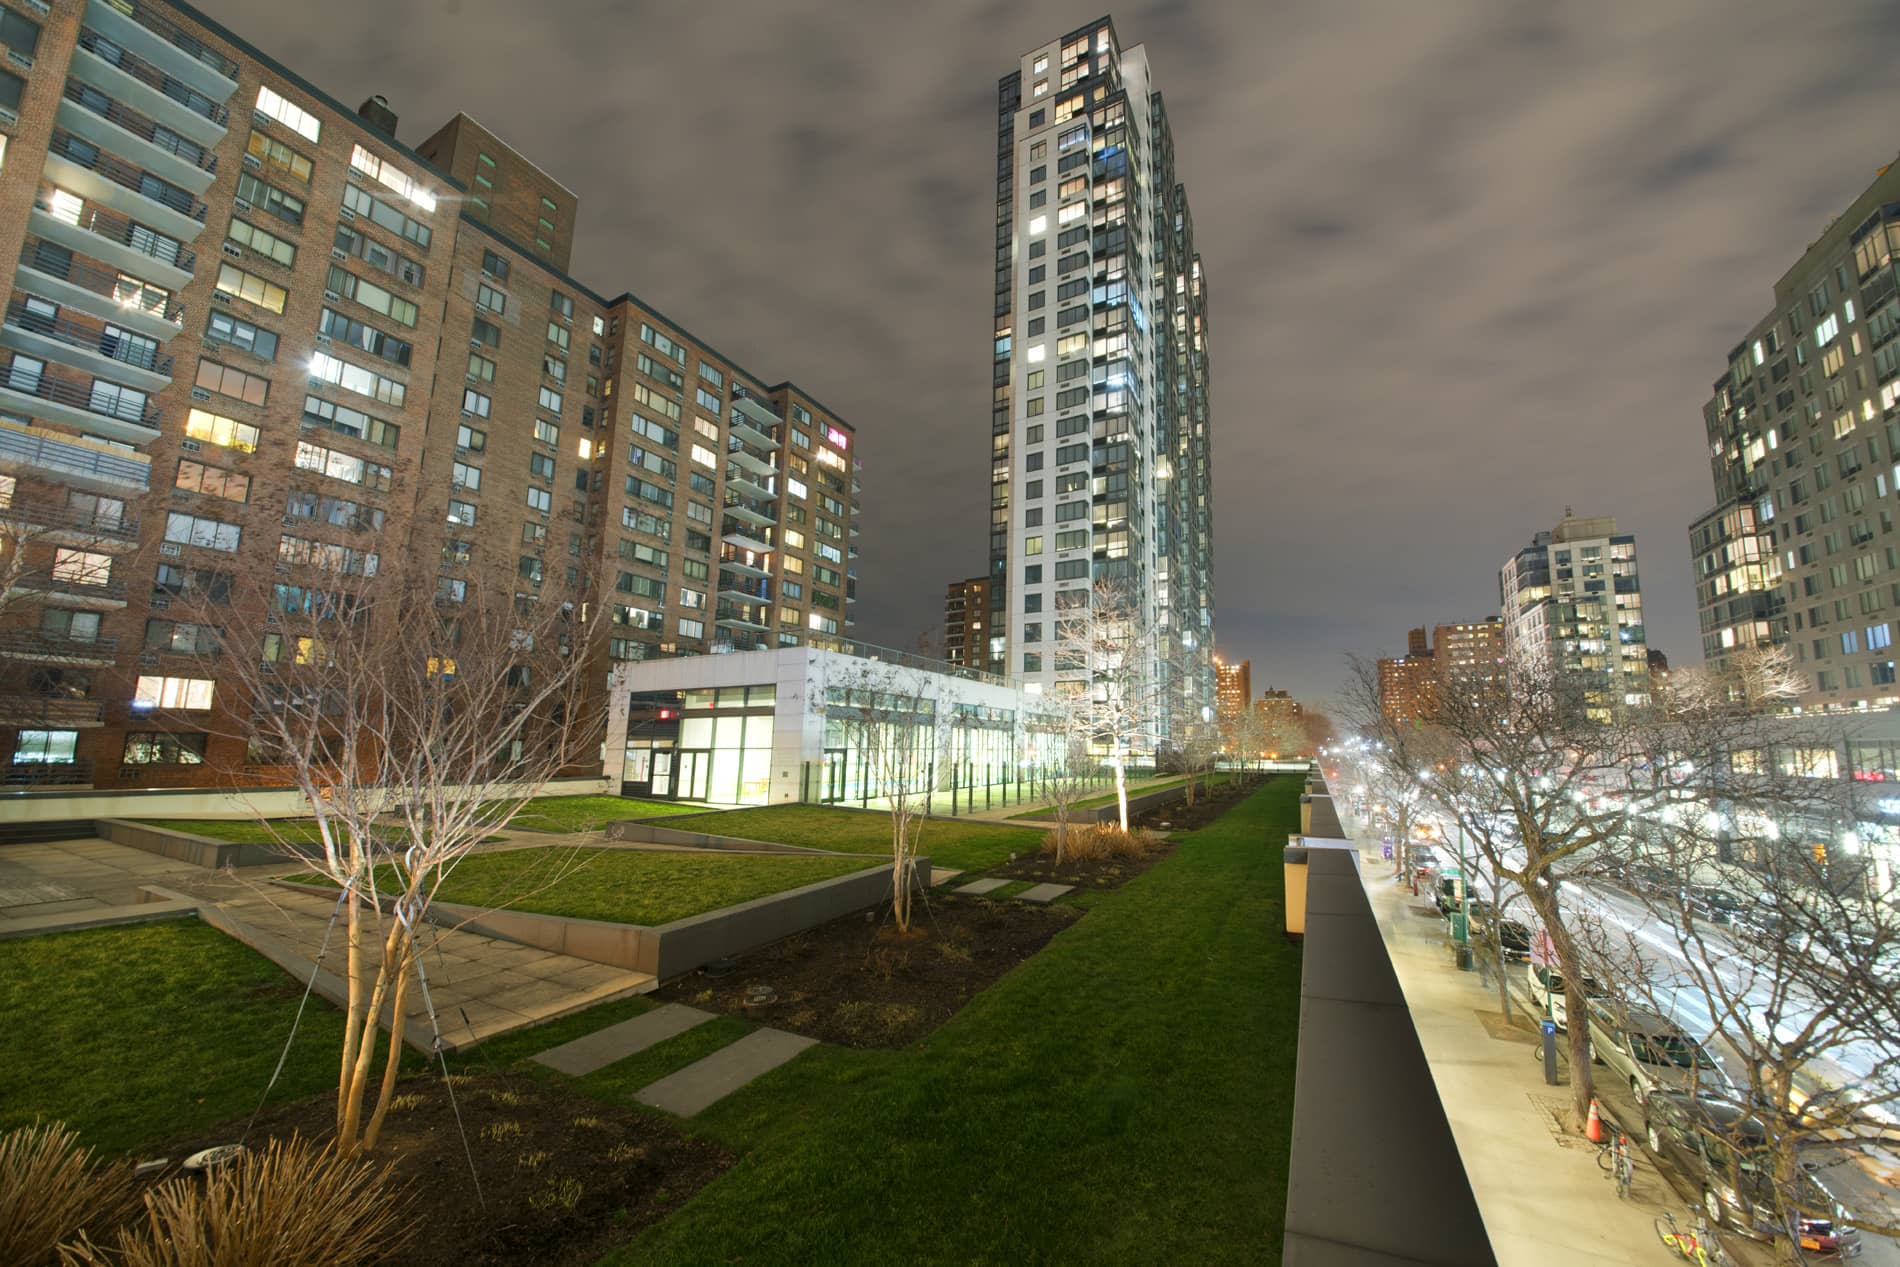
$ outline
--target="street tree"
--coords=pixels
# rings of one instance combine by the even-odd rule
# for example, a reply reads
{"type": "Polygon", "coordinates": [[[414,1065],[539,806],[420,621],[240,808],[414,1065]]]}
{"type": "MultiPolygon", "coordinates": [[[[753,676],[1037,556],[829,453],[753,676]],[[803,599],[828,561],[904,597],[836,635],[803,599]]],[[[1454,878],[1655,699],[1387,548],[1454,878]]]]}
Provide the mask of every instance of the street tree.
{"type": "Polygon", "coordinates": [[[1077,682],[1085,693],[1090,748],[1105,755],[1114,776],[1120,827],[1128,830],[1127,766],[1135,754],[1155,750],[1160,720],[1160,685],[1153,670],[1155,630],[1135,588],[1122,579],[1102,577],[1090,587],[1056,591],[1057,612],[1055,665],[1062,688],[1077,682]]]}
{"type": "Polygon", "coordinates": [[[287,783],[307,801],[314,841],[279,839],[340,891],[337,916],[343,930],[345,1009],[336,1101],[336,1145],[344,1156],[375,1149],[396,1087],[411,991],[421,985],[418,937],[438,888],[479,842],[507,825],[555,775],[596,769],[605,710],[590,695],[602,643],[580,602],[585,590],[531,595],[500,577],[438,586],[436,570],[419,559],[287,538],[279,561],[221,574],[222,581],[175,596],[169,614],[203,632],[193,640],[199,688],[185,678],[140,678],[136,707],[244,744],[244,763],[222,772],[235,784],[287,783]],[[379,1018],[390,1027],[380,1080],[374,1068],[379,1018]]]}

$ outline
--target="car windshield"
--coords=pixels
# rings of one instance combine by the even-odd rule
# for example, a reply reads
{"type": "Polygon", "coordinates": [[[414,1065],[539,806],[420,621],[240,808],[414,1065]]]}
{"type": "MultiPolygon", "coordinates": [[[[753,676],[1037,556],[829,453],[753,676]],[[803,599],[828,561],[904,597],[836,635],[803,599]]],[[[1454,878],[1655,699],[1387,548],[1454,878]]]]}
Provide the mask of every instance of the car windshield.
{"type": "Polygon", "coordinates": [[[1715,1067],[1707,1053],[1687,1037],[1679,1035],[1633,1034],[1631,1038],[1632,1052],[1638,1060],[1648,1064],[1684,1068],[1697,1067],[1711,1070],[1715,1067]]]}

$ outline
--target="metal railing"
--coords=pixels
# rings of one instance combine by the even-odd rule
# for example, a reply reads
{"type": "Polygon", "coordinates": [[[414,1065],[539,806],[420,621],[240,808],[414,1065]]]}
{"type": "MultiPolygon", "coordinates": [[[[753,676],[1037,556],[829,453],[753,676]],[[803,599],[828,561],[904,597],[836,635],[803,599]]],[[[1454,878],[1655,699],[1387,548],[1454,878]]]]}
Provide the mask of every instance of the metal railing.
{"type": "MultiPolygon", "coordinates": [[[[0,368],[0,387],[25,395],[79,409],[98,416],[153,429],[159,429],[161,415],[157,407],[97,394],[97,379],[91,389],[78,385],[52,373],[49,367],[33,372],[15,372],[15,363],[22,358],[16,355],[0,368]]],[[[145,393],[137,393],[142,400],[145,393]]]]}
{"type": "Polygon", "coordinates": [[[106,298],[122,309],[135,310],[171,323],[182,322],[185,307],[172,299],[170,292],[142,282],[137,290],[131,289],[122,275],[75,261],[68,254],[62,255],[34,241],[28,241],[21,251],[18,264],[106,298]]]}
{"type": "Polygon", "coordinates": [[[140,25],[233,82],[239,79],[239,68],[236,62],[206,45],[198,38],[188,33],[150,6],[137,3],[133,0],[105,0],[110,8],[140,25]]]}
{"type": "Polygon", "coordinates": [[[96,88],[69,79],[63,94],[66,99],[198,169],[213,174],[218,170],[217,156],[206,148],[164,129],[162,133],[155,121],[108,96],[96,88]]]}
{"type": "Polygon", "coordinates": [[[188,192],[133,164],[108,154],[92,143],[61,130],[55,134],[49,144],[49,152],[86,169],[201,224],[206,219],[207,206],[188,192]]]}
{"type": "Polygon", "coordinates": [[[0,653],[16,658],[31,658],[44,657],[55,660],[84,659],[109,660],[116,657],[117,639],[113,637],[78,639],[42,629],[0,631],[0,653]]]}
{"type": "Polygon", "coordinates": [[[35,433],[35,429],[0,420],[0,463],[14,463],[78,476],[105,479],[143,489],[149,488],[150,463],[147,458],[95,442],[54,432],[35,433]]]}
{"type": "Polygon", "coordinates": [[[118,602],[125,601],[126,588],[123,582],[110,580],[103,583],[92,583],[42,574],[17,577],[13,584],[20,588],[64,595],[74,599],[102,599],[118,602]]]}
{"type": "Polygon", "coordinates": [[[6,324],[69,346],[89,351],[142,370],[170,377],[174,363],[173,356],[160,354],[155,343],[146,339],[129,339],[99,326],[81,322],[64,316],[52,317],[30,310],[25,303],[16,301],[7,307],[4,320],[6,324]]]}
{"type": "Polygon", "coordinates": [[[42,724],[49,726],[72,725],[102,722],[104,713],[104,703],[99,701],[32,695],[0,695],[0,724],[15,726],[42,724]]]}
{"type": "Polygon", "coordinates": [[[161,263],[189,272],[196,265],[195,253],[178,242],[107,208],[88,203],[83,206],[76,217],[69,219],[44,199],[36,199],[35,207],[43,213],[86,232],[146,255],[161,263]]]}
{"type": "Polygon", "coordinates": [[[91,784],[93,777],[93,763],[91,759],[81,758],[62,762],[12,762],[0,767],[0,782],[8,786],[34,786],[91,784]]]}
{"type": "Polygon", "coordinates": [[[16,503],[10,506],[0,507],[0,520],[10,520],[53,530],[78,532],[101,538],[135,543],[138,535],[138,521],[119,517],[111,517],[67,507],[16,503]]]}

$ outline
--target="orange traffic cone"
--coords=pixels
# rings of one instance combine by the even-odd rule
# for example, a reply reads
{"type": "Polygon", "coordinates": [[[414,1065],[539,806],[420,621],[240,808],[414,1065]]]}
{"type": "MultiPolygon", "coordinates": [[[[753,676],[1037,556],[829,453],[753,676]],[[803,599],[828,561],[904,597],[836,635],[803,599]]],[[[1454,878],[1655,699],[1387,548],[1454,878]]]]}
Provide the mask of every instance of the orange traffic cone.
{"type": "Polygon", "coordinates": [[[1594,1143],[1601,1143],[1603,1139],[1603,1129],[1597,1101],[1593,1096],[1591,1101],[1585,1134],[1587,1139],[1594,1143]]]}

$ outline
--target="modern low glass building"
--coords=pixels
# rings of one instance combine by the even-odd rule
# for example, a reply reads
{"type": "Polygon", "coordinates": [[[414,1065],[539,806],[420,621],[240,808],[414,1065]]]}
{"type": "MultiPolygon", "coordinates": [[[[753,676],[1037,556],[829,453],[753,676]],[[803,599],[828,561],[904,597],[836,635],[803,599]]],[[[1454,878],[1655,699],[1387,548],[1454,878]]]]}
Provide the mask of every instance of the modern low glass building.
{"type": "Polygon", "coordinates": [[[616,670],[607,764],[625,794],[729,804],[854,801],[884,796],[893,777],[890,752],[908,745],[904,767],[934,790],[1015,784],[1052,759],[1056,747],[1038,700],[987,674],[903,653],[852,643],[848,652],[805,646],[631,663],[616,670]]]}

